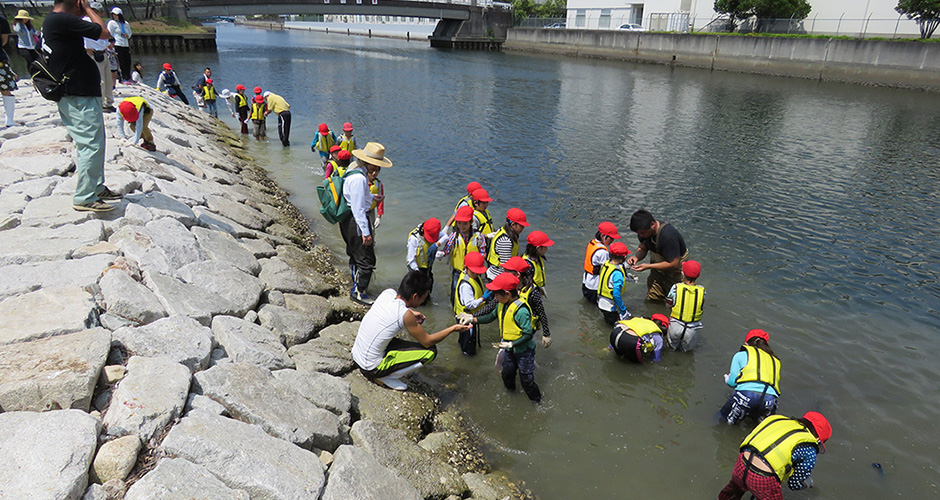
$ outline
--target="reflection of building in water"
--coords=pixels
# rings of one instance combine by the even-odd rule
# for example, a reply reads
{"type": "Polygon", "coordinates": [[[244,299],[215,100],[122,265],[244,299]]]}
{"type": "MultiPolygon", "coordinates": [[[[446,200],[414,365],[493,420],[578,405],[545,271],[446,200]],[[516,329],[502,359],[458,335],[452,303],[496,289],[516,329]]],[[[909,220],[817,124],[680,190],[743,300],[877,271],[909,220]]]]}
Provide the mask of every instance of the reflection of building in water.
{"type": "Polygon", "coordinates": [[[324,15],[322,19],[326,22],[343,23],[372,24],[388,24],[411,25],[436,25],[439,19],[402,16],[357,15],[340,14],[334,15],[324,15]]]}
{"type": "MultiPolygon", "coordinates": [[[[567,0],[567,29],[595,29],[661,31],[711,30],[710,24],[720,15],[714,11],[714,0],[613,0],[567,0]]],[[[781,22],[773,29],[786,32],[822,34],[838,34],[852,36],[919,36],[919,28],[915,22],[896,12],[897,0],[869,0],[850,2],[842,0],[811,0],[812,11],[802,22],[781,22]]]]}

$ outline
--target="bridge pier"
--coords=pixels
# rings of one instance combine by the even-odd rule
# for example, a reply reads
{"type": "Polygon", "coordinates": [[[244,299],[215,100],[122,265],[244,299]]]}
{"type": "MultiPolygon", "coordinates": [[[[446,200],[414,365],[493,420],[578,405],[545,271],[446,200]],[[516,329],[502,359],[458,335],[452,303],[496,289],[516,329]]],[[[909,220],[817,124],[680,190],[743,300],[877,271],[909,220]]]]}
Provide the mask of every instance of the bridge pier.
{"type": "Polygon", "coordinates": [[[503,8],[491,7],[476,7],[470,9],[470,16],[468,20],[450,19],[441,19],[429,39],[431,47],[467,50],[500,51],[502,43],[506,40],[508,28],[513,26],[513,15],[511,10],[503,8]]]}

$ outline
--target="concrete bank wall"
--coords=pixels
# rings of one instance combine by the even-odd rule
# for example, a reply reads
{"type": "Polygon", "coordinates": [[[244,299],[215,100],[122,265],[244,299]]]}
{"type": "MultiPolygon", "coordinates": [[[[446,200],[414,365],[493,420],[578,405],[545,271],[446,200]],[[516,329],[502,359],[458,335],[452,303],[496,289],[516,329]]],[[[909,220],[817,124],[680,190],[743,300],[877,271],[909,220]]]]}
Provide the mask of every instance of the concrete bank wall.
{"type": "Polygon", "coordinates": [[[773,75],[886,86],[920,88],[940,90],[940,45],[932,43],[862,40],[762,37],[649,33],[590,30],[556,30],[536,28],[512,28],[503,49],[561,54],[582,57],[594,57],[773,75]]]}

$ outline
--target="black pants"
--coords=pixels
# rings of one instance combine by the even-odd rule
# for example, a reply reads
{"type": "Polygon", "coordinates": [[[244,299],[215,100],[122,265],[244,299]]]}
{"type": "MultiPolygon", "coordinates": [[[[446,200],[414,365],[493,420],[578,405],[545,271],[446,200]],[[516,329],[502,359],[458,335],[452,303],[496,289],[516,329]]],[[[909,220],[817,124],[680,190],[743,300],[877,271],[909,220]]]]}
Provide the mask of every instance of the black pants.
{"type": "Polygon", "coordinates": [[[173,97],[177,97],[188,106],[189,102],[185,94],[182,90],[178,84],[176,85],[167,85],[167,94],[173,97]]]}
{"type": "Polygon", "coordinates": [[[355,220],[354,216],[349,216],[346,220],[338,222],[342,237],[346,244],[346,252],[349,257],[349,264],[353,272],[354,277],[353,280],[359,292],[365,293],[370,283],[373,272],[375,268],[376,260],[374,249],[374,238],[373,245],[368,246],[364,245],[355,220]]]}
{"type": "Polygon", "coordinates": [[[30,64],[38,59],[39,55],[35,49],[31,49],[19,48],[19,52],[26,62],[27,70],[29,70],[30,64]]]}
{"type": "Polygon", "coordinates": [[[287,110],[282,112],[278,113],[278,130],[279,138],[283,146],[289,146],[289,140],[291,121],[291,112],[287,110]]]}
{"type": "Polygon", "coordinates": [[[129,47],[114,46],[118,60],[121,77],[121,80],[131,80],[131,56],[129,47]]]}
{"type": "Polygon", "coordinates": [[[238,108],[237,112],[241,125],[241,134],[249,134],[249,129],[246,121],[249,115],[249,107],[238,108]]]}
{"type": "Polygon", "coordinates": [[[589,290],[582,282],[582,294],[591,304],[597,305],[598,299],[598,294],[597,290],[589,290]]]}
{"type": "Polygon", "coordinates": [[[540,389],[534,380],[535,363],[534,359],[535,349],[516,353],[506,349],[501,371],[501,377],[506,388],[510,390],[515,390],[515,380],[516,372],[518,371],[521,384],[523,389],[531,401],[540,403],[541,397],[540,389]]]}

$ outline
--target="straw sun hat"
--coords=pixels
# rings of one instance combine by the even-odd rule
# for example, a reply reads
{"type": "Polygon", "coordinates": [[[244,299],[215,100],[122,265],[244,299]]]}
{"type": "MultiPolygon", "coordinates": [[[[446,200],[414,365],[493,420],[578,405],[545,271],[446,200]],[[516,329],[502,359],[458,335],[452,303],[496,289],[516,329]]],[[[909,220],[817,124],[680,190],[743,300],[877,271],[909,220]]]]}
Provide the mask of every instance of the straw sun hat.
{"type": "Polygon", "coordinates": [[[31,21],[33,19],[29,14],[27,10],[19,10],[16,16],[15,15],[15,19],[22,19],[31,21]]]}
{"type": "Polygon", "coordinates": [[[353,149],[352,154],[361,161],[382,167],[388,168],[392,166],[392,162],[385,156],[385,149],[382,144],[375,142],[370,142],[362,149],[353,149]]]}

